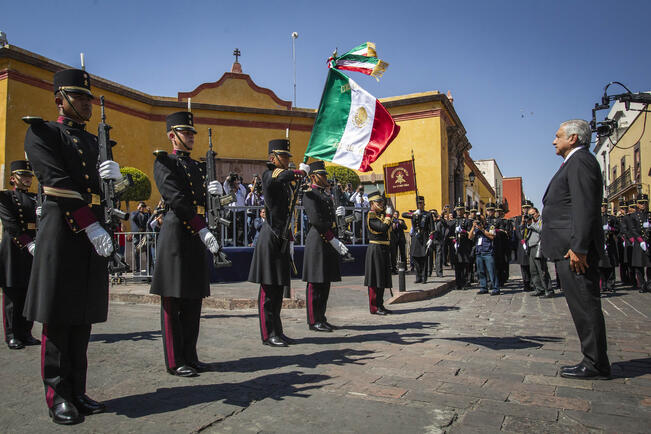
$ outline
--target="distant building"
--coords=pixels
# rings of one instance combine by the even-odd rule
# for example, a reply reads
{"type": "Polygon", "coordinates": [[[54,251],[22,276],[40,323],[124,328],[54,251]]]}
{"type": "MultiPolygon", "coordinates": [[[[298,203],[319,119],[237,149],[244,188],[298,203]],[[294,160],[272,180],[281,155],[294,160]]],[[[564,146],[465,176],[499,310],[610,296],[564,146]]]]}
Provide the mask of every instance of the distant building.
{"type": "Polygon", "coordinates": [[[479,211],[483,213],[487,203],[496,201],[496,195],[495,191],[474,161],[473,161],[468,152],[464,153],[465,163],[465,197],[464,199],[467,207],[472,208],[475,203],[479,211]],[[473,176],[470,175],[472,172],[473,176]]]}
{"type": "Polygon", "coordinates": [[[486,159],[484,160],[475,160],[474,162],[482,174],[486,179],[493,189],[495,193],[495,197],[497,201],[501,201],[503,197],[503,175],[495,159],[486,159]]]}
{"type": "Polygon", "coordinates": [[[507,219],[521,214],[521,206],[522,202],[525,198],[522,185],[522,177],[508,177],[503,179],[503,197],[508,203],[509,210],[506,214],[507,219]]]}

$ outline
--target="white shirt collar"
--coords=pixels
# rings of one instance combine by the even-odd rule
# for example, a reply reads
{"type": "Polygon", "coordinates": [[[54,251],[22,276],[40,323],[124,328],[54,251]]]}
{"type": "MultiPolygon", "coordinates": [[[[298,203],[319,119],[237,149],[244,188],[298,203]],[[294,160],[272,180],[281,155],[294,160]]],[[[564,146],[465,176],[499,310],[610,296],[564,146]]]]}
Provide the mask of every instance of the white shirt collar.
{"type": "Polygon", "coordinates": [[[571,156],[577,151],[581,149],[587,148],[584,146],[579,146],[579,147],[572,149],[569,153],[564,159],[564,163],[568,161],[571,156]]]}

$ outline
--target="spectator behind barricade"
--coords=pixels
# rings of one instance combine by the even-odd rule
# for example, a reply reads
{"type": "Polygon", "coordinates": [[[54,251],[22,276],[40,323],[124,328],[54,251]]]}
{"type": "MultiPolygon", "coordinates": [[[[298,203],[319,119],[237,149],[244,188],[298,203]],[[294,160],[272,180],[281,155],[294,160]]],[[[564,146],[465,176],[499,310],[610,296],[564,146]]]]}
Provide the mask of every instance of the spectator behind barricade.
{"type": "Polygon", "coordinates": [[[404,220],[400,218],[400,214],[398,210],[394,210],[392,220],[392,228],[390,240],[391,258],[391,263],[392,273],[397,274],[398,270],[397,265],[399,256],[401,263],[402,261],[406,267],[407,260],[406,253],[406,240],[404,232],[407,228],[407,226],[404,220]]]}
{"type": "Polygon", "coordinates": [[[266,220],[266,213],[264,208],[260,210],[259,217],[255,217],[253,225],[254,225],[255,235],[253,239],[252,245],[250,246],[255,247],[261,230],[263,225],[266,220]]]}
{"type": "MultiPolygon", "coordinates": [[[[364,185],[359,185],[354,193],[350,196],[350,201],[355,208],[368,208],[370,207],[368,199],[368,196],[364,194],[364,185]]],[[[360,209],[359,211],[355,211],[356,217],[356,221],[363,223],[355,225],[355,237],[358,242],[362,240],[361,232],[362,228],[366,226],[363,221],[363,213],[360,209]]]]}
{"type": "MultiPolygon", "coordinates": [[[[263,206],[264,204],[262,185],[260,177],[256,174],[254,174],[252,181],[248,186],[249,191],[245,200],[245,206],[250,207],[263,206]]],[[[254,226],[254,221],[257,217],[259,209],[247,209],[246,213],[247,227],[247,244],[251,245],[256,232],[254,226]]]]}
{"type": "MultiPolygon", "coordinates": [[[[230,173],[223,185],[225,194],[235,193],[235,201],[229,206],[234,207],[244,207],[247,194],[246,188],[241,184],[241,179],[237,173],[230,173]]],[[[244,208],[233,213],[234,214],[233,223],[236,234],[236,239],[234,245],[238,245],[240,246],[244,245],[244,236],[245,214],[244,208]]],[[[229,230],[229,234],[232,235],[233,226],[229,230]]]]}
{"type": "Polygon", "coordinates": [[[494,230],[490,231],[486,229],[484,216],[480,215],[473,221],[473,225],[468,235],[469,240],[474,240],[476,248],[476,263],[479,280],[480,288],[479,294],[483,294],[488,293],[487,278],[490,280],[492,288],[490,295],[499,295],[500,291],[495,266],[493,240],[495,236],[494,230]]]}
{"type": "Polygon", "coordinates": [[[555,295],[551,285],[551,281],[547,265],[547,260],[543,257],[540,242],[540,234],[542,231],[542,220],[537,208],[533,207],[529,209],[526,218],[526,222],[529,236],[526,241],[529,252],[529,262],[531,277],[531,282],[535,289],[533,296],[543,296],[547,298],[551,298],[555,295]]]}
{"type": "MultiPolygon", "coordinates": [[[[136,211],[132,212],[130,220],[131,222],[131,232],[147,232],[147,223],[151,215],[151,213],[146,203],[141,201],[138,204],[136,211]]],[[[147,240],[142,238],[141,234],[137,233],[133,235],[132,240],[134,248],[134,256],[133,267],[134,275],[139,275],[146,265],[147,263],[147,258],[141,258],[141,252],[147,252],[147,248],[146,246],[147,240]]]]}

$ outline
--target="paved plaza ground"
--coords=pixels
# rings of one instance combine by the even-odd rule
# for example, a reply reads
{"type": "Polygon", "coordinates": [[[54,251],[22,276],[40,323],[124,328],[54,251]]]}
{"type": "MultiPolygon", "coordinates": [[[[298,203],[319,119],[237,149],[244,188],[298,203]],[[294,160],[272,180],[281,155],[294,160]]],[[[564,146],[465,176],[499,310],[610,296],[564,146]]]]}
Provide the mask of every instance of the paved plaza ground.
{"type": "MultiPolygon", "coordinates": [[[[500,296],[478,295],[476,289],[448,292],[432,299],[389,306],[396,314],[384,317],[369,315],[362,277],[349,277],[333,288],[327,319],[341,328],[333,333],[318,333],[307,330],[304,308],[283,309],[285,332],[299,343],[286,349],[261,346],[256,309],[204,309],[199,342],[200,360],[211,363],[214,370],[195,378],[180,378],[165,374],[158,305],[112,302],[108,322],[94,326],[89,350],[88,395],[107,404],[108,413],[87,417],[83,424],[63,428],[49,422],[40,379],[40,347],[32,347],[19,351],[0,349],[2,404],[0,408],[0,433],[82,432],[210,432],[456,433],[475,432],[651,432],[651,295],[624,289],[602,300],[607,324],[610,356],[615,378],[609,381],[564,380],[558,373],[560,366],[580,361],[579,343],[563,295],[541,300],[521,291],[516,275],[500,296]]],[[[213,285],[213,295],[219,298],[252,298],[258,292],[254,284],[213,285]]],[[[123,292],[146,294],[148,287],[114,288],[114,293],[123,292]]],[[[432,288],[450,280],[451,271],[446,270],[446,277],[426,286],[432,288]]],[[[302,283],[295,282],[297,297],[303,298],[302,283]]]]}

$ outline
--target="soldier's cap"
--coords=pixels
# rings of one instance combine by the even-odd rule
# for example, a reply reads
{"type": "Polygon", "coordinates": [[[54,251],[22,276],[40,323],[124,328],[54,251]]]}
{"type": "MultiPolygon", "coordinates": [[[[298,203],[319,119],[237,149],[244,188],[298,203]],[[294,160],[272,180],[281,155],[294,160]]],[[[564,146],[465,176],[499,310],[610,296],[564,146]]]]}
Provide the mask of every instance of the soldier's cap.
{"type": "Polygon", "coordinates": [[[324,161],[319,160],[313,162],[309,164],[310,170],[310,174],[327,174],[324,161]]]}
{"type": "Polygon", "coordinates": [[[291,158],[292,154],[290,152],[290,144],[289,140],[285,139],[275,139],[268,142],[268,153],[283,154],[289,155],[291,158]]]}
{"type": "Polygon", "coordinates": [[[417,203],[424,203],[425,201],[425,200],[424,196],[418,196],[417,199],[417,203]]]}
{"type": "Polygon", "coordinates": [[[525,199],[522,203],[522,208],[528,208],[533,207],[533,202],[527,199],[525,199]]]}
{"type": "Polygon", "coordinates": [[[488,204],[487,202],[486,208],[487,212],[489,210],[495,210],[496,206],[494,203],[490,202],[488,204]]]}
{"type": "Polygon", "coordinates": [[[380,192],[376,190],[377,191],[372,192],[368,194],[368,198],[369,202],[372,201],[383,201],[384,199],[384,198],[380,192]]]}
{"type": "Polygon", "coordinates": [[[54,93],[62,90],[69,93],[77,93],[86,94],[94,98],[94,97],[90,89],[90,76],[86,71],[78,69],[67,69],[56,72],[54,75],[53,80],[54,93]]]}
{"type": "Polygon", "coordinates": [[[602,207],[606,206],[605,207],[609,206],[608,205],[608,202],[604,200],[603,200],[601,204],[602,207]]]}
{"type": "Polygon", "coordinates": [[[196,135],[197,131],[194,127],[193,118],[193,113],[185,111],[179,111],[171,114],[167,116],[166,121],[167,132],[174,130],[177,131],[193,131],[196,135]]]}
{"type": "Polygon", "coordinates": [[[637,199],[637,203],[640,204],[648,203],[648,195],[646,194],[641,194],[639,198],[637,199]]]}
{"type": "Polygon", "coordinates": [[[628,201],[628,207],[636,207],[636,205],[637,203],[635,199],[632,199],[628,201]]]}
{"type": "Polygon", "coordinates": [[[17,160],[11,162],[10,168],[11,170],[11,174],[28,175],[33,175],[32,167],[29,161],[23,160],[17,160]]]}

